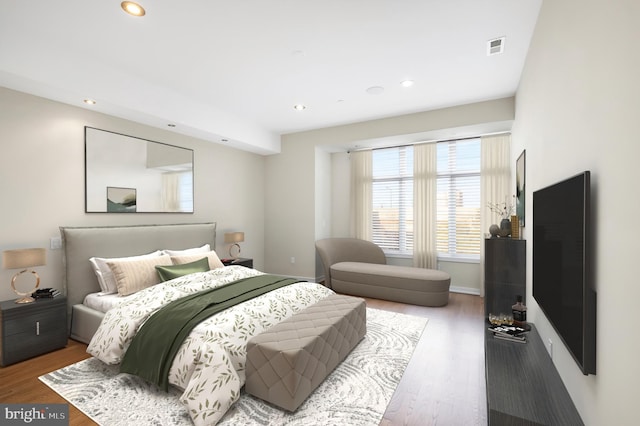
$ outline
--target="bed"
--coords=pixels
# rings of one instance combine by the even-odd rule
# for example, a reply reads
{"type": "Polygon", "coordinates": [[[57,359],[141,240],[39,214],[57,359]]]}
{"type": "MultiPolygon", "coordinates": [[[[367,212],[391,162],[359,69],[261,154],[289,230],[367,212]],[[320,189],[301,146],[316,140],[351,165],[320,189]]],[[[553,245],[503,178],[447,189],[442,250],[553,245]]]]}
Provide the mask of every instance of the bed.
{"type": "MultiPolygon", "coordinates": [[[[61,227],[64,250],[65,287],[70,315],[69,331],[72,338],[89,344],[87,351],[95,357],[110,365],[121,363],[133,338],[140,328],[163,305],[191,294],[240,280],[266,275],[259,271],[241,266],[228,266],[181,276],[134,292],[130,295],[124,296],[104,314],[99,307],[84,304],[87,295],[105,293],[88,259],[97,257],[114,258],[142,255],[160,250],[185,250],[207,245],[215,249],[216,223],[211,223],[191,224],[108,227],[61,227]]],[[[216,424],[236,400],[245,381],[246,342],[252,337],[332,294],[331,290],[319,284],[305,282],[288,285],[227,309],[196,325],[177,352],[168,374],[169,383],[183,391],[181,400],[188,408],[195,425],[216,424]]]]}
{"type": "Polygon", "coordinates": [[[63,253],[64,275],[63,284],[67,300],[70,338],[88,344],[104,316],[102,312],[86,307],[83,303],[87,294],[98,293],[102,290],[89,262],[90,257],[112,258],[138,255],[164,249],[185,249],[209,244],[215,251],[216,223],[206,223],[160,225],[85,227],[59,227],[63,243],[63,253]]]}

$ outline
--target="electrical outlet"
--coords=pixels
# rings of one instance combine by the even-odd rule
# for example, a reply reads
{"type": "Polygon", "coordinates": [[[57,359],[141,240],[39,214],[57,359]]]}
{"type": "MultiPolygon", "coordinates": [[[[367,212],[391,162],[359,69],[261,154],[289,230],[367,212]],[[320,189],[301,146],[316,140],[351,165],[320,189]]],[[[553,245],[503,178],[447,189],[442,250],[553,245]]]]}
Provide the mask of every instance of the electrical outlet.
{"type": "Polygon", "coordinates": [[[54,250],[56,249],[60,249],[62,248],[62,244],[61,237],[53,237],[51,238],[50,239],[50,249],[54,250]]]}
{"type": "Polygon", "coordinates": [[[547,342],[547,350],[549,354],[549,355],[552,359],[553,353],[553,343],[551,338],[549,338],[547,342]]]}
{"type": "Polygon", "coordinates": [[[291,257],[290,259],[290,263],[293,264],[295,264],[295,259],[296,261],[295,257],[291,257]]]}

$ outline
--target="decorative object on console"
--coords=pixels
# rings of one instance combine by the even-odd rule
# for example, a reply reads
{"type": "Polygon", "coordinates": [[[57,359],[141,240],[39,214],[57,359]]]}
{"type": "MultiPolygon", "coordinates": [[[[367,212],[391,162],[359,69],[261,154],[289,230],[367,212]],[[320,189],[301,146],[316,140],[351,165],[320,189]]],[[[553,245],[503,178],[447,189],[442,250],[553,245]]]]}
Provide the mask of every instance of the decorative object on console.
{"type": "Polygon", "coordinates": [[[11,282],[11,287],[16,294],[23,297],[16,300],[15,303],[30,303],[36,301],[30,295],[37,290],[40,283],[40,279],[37,273],[33,270],[27,269],[37,266],[46,265],[46,250],[43,248],[31,248],[27,249],[4,250],[3,254],[3,268],[8,269],[23,269],[14,275],[11,282]],[[15,285],[19,276],[26,272],[30,272],[35,276],[36,280],[35,287],[31,290],[25,293],[18,291],[15,285]]]}
{"type": "Polygon", "coordinates": [[[42,288],[44,289],[39,289],[35,291],[31,296],[35,299],[48,299],[57,297],[61,295],[60,291],[56,289],[50,288],[42,288]]]}
{"type": "Polygon", "coordinates": [[[521,295],[517,295],[516,298],[516,303],[512,307],[512,313],[514,320],[515,325],[522,325],[526,323],[527,319],[526,313],[528,308],[524,305],[522,301],[523,299],[521,295]]]}
{"type": "MultiPolygon", "coordinates": [[[[508,204],[507,200],[505,196],[505,203],[493,203],[491,202],[487,203],[487,207],[494,213],[500,216],[501,220],[497,236],[504,237],[508,237],[512,232],[512,225],[510,219],[515,207],[514,203],[508,204]]],[[[494,225],[490,226],[490,232],[492,236],[496,236],[494,225]]]]}
{"type": "Polygon", "coordinates": [[[244,232],[229,232],[224,235],[225,239],[225,243],[230,244],[229,251],[229,256],[235,259],[239,257],[241,250],[239,243],[244,241],[244,232]],[[234,255],[234,246],[238,250],[234,255]]]}
{"type": "Polygon", "coordinates": [[[511,223],[510,219],[507,218],[503,218],[500,223],[500,227],[499,236],[502,237],[507,237],[511,235],[511,223]]]}
{"type": "Polygon", "coordinates": [[[513,215],[511,217],[511,237],[517,239],[519,239],[520,235],[520,223],[518,217],[519,216],[513,215]]]}
{"type": "Polygon", "coordinates": [[[487,329],[493,333],[494,338],[501,340],[503,340],[520,343],[527,343],[527,333],[531,331],[531,327],[524,324],[521,326],[504,324],[502,325],[492,325],[487,329]]]}

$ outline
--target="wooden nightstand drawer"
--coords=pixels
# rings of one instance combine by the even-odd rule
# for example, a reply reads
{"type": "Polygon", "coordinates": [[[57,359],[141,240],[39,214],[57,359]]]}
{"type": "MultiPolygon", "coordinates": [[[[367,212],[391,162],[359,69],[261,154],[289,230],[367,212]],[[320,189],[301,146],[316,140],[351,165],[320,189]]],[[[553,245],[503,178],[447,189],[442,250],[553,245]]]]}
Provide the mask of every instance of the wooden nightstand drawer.
{"type": "Polygon", "coordinates": [[[66,346],[67,340],[66,297],[57,297],[52,299],[40,299],[30,304],[16,304],[12,301],[0,302],[0,365],[4,366],[30,358],[66,346]]]}

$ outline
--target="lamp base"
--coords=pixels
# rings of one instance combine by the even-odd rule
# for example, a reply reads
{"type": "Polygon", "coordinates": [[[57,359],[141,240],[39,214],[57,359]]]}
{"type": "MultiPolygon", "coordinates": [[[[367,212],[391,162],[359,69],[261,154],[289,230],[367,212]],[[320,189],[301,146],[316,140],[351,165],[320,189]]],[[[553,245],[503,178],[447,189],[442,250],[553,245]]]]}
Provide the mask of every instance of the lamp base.
{"type": "Polygon", "coordinates": [[[241,251],[240,245],[236,243],[233,243],[229,248],[229,255],[234,259],[235,259],[239,258],[241,251]],[[233,249],[235,248],[236,250],[233,249]]]}
{"type": "Polygon", "coordinates": [[[22,297],[16,300],[15,303],[20,304],[31,303],[36,300],[30,296],[38,289],[40,282],[40,278],[35,271],[29,271],[25,269],[16,274],[12,279],[11,283],[11,287],[17,295],[22,297]],[[35,287],[27,293],[21,292],[17,290],[15,285],[17,280],[19,276],[25,272],[29,272],[35,276],[36,280],[35,287]]]}

